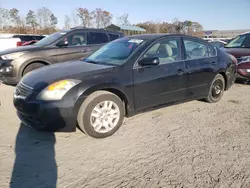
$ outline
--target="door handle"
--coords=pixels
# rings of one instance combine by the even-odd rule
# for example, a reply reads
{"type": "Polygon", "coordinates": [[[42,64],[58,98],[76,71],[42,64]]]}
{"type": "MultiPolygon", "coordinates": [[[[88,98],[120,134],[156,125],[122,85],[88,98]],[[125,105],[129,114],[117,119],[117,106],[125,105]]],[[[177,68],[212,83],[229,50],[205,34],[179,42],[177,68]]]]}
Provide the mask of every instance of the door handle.
{"type": "Polygon", "coordinates": [[[177,75],[182,75],[184,73],[183,69],[178,69],[177,71],[177,75]]]}
{"type": "Polygon", "coordinates": [[[216,64],[215,60],[213,63],[212,61],[212,64],[216,64]]]}
{"type": "Polygon", "coordinates": [[[90,49],[83,49],[82,52],[90,52],[90,49]]]}

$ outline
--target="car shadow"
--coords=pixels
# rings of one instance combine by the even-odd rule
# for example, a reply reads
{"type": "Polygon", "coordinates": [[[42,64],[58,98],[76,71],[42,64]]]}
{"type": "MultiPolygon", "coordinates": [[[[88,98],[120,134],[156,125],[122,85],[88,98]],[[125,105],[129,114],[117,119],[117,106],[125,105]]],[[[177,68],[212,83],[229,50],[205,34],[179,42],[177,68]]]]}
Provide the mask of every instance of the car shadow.
{"type": "Polygon", "coordinates": [[[250,85],[250,81],[248,80],[236,80],[235,83],[241,85],[250,85]]]}
{"type": "Polygon", "coordinates": [[[161,109],[168,107],[169,107],[181,104],[190,102],[195,100],[198,101],[202,102],[207,103],[205,99],[199,99],[193,98],[195,99],[190,98],[192,99],[186,99],[178,101],[168,103],[164,104],[157,105],[149,107],[145,109],[134,112],[133,116],[136,115],[143,113],[145,113],[161,109]]]}
{"type": "Polygon", "coordinates": [[[42,187],[51,188],[55,188],[57,183],[57,166],[55,156],[55,151],[54,147],[56,140],[54,133],[50,132],[39,132],[21,124],[16,138],[15,152],[16,156],[12,173],[10,184],[10,188],[37,188],[42,187]]]}

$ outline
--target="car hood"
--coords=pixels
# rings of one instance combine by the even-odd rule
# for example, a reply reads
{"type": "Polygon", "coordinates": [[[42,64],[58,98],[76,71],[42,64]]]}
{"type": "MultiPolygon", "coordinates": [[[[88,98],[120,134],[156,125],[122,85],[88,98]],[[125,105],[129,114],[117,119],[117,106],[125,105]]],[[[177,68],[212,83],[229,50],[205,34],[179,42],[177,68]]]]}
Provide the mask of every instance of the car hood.
{"type": "Polygon", "coordinates": [[[33,88],[35,90],[40,90],[46,87],[50,84],[57,81],[64,79],[80,79],[87,76],[93,76],[94,74],[98,74],[104,72],[111,71],[115,66],[97,64],[89,63],[82,61],[70,61],[68,62],[55,64],[40,68],[29,73],[22,78],[21,82],[26,85],[33,88]]]}
{"type": "Polygon", "coordinates": [[[232,55],[236,57],[237,58],[239,58],[245,56],[250,56],[250,50],[246,48],[223,48],[223,50],[232,55]]]}
{"type": "Polygon", "coordinates": [[[11,48],[4,50],[0,51],[0,56],[3,55],[4,55],[17,52],[30,51],[35,49],[39,49],[43,47],[39,46],[31,45],[29,46],[23,46],[12,48],[11,48]]]}

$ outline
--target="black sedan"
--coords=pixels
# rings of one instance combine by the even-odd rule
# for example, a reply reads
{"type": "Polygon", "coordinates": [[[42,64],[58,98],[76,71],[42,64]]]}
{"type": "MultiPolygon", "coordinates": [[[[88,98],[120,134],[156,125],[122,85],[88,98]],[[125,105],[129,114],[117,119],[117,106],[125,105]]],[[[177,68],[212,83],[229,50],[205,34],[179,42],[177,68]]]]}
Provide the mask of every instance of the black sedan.
{"type": "Polygon", "coordinates": [[[188,99],[204,99],[211,103],[217,102],[222,98],[224,91],[229,89],[235,81],[236,71],[236,62],[235,58],[215,47],[202,39],[184,35],[148,34],[125,37],[114,41],[104,46],[86,58],[80,61],[74,61],[57,64],[42,68],[31,72],[24,76],[17,86],[14,95],[14,105],[17,110],[18,116],[23,123],[38,130],[45,131],[75,131],[77,126],[85,133],[90,136],[97,138],[102,138],[110,136],[117,131],[123,122],[124,116],[128,117],[143,109],[167,103],[181,101],[188,99]]]}

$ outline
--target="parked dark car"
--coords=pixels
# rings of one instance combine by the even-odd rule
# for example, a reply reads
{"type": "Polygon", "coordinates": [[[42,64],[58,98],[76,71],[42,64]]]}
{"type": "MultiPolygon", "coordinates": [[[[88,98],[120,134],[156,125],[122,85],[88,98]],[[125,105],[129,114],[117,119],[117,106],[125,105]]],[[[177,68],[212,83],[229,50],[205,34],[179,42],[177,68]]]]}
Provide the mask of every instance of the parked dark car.
{"type": "Polygon", "coordinates": [[[241,35],[238,36],[230,41],[225,47],[225,51],[231,54],[237,58],[238,62],[238,69],[237,80],[250,80],[250,31],[249,33],[245,33],[241,35]]]}
{"type": "Polygon", "coordinates": [[[204,99],[211,103],[217,102],[222,98],[224,91],[229,89],[235,81],[236,71],[236,61],[230,55],[201,39],[183,35],[149,34],[120,38],[104,46],[89,56],[80,61],[67,62],[46,67],[31,72],[22,78],[15,91],[14,98],[14,105],[17,110],[18,116],[23,123],[32,127],[38,130],[61,131],[74,131],[78,124],[80,129],[88,135],[97,138],[101,138],[109,136],[116,132],[122,124],[124,116],[130,116],[141,110],[162,104],[190,99],[204,99]],[[195,47],[190,49],[189,45],[195,47]]]}
{"type": "Polygon", "coordinates": [[[225,46],[227,43],[223,41],[219,40],[214,40],[216,41],[209,41],[210,43],[219,48],[221,48],[225,47],[225,46]]]}
{"type": "Polygon", "coordinates": [[[48,36],[44,38],[38,42],[32,45],[26,46],[5,50],[0,52],[0,79],[6,84],[11,84],[16,85],[23,76],[29,72],[41,67],[52,64],[62,62],[73,60],[77,60],[86,56],[95,51],[105,44],[113,40],[124,36],[124,34],[119,32],[114,32],[101,29],[72,28],[71,30],[57,32],[48,36]]]}

